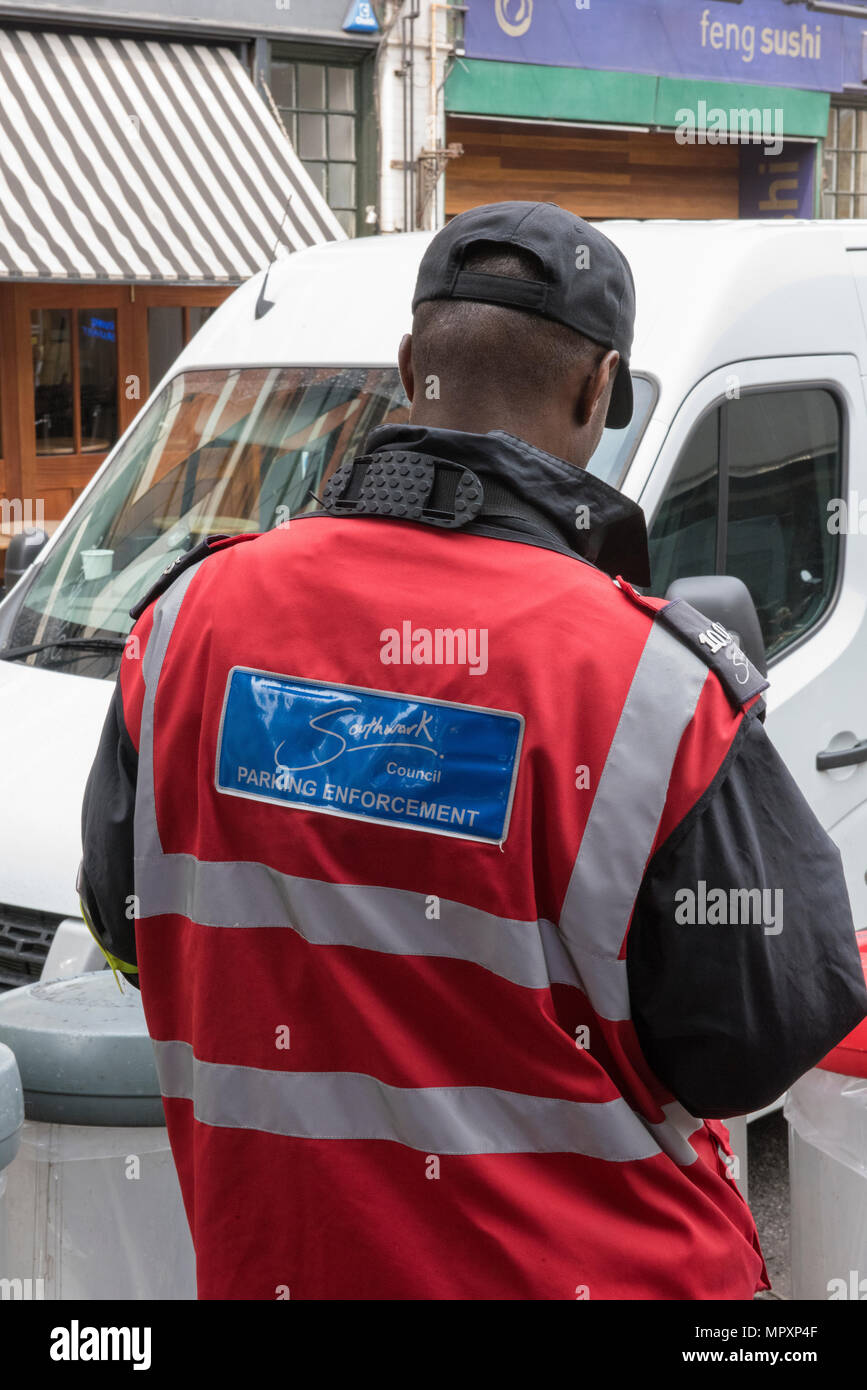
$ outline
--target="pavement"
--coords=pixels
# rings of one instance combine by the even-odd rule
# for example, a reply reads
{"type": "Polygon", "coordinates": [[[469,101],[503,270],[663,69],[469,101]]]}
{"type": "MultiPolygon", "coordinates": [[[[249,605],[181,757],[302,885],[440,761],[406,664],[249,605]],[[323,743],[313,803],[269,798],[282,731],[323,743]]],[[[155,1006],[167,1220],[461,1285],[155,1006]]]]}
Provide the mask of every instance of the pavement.
{"type": "Polygon", "coordinates": [[[749,1196],[772,1286],[772,1294],[779,1299],[791,1299],[791,1268],[789,1242],[790,1208],[787,1124],[780,1111],[752,1122],[748,1128],[749,1196]]]}

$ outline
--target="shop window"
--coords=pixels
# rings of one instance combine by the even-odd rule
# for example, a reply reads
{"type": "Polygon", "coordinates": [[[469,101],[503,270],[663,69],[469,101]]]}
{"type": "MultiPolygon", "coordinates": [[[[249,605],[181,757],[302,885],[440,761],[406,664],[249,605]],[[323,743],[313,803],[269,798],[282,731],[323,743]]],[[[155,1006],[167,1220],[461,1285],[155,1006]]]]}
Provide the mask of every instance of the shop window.
{"type": "Polygon", "coordinates": [[[153,391],[185,346],[214,311],[214,306],[189,306],[174,304],[151,306],[147,310],[149,390],[153,391]]]}
{"type": "Polygon", "coordinates": [[[290,139],[313,181],[349,235],[356,236],[358,205],[357,179],[358,73],[356,67],[344,64],[303,62],[281,56],[276,50],[271,63],[271,90],[290,139]]]}
{"type": "Polygon", "coordinates": [[[115,309],[71,309],[31,310],[31,333],[34,398],[35,451],[37,455],[73,454],[108,451],[118,436],[117,326],[115,309]]]}
{"type": "Polygon", "coordinates": [[[118,432],[117,326],[115,309],[103,309],[96,311],[78,310],[78,345],[81,452],[107,452],[116,440],[118,432]]]}
{"type": "Polygon", "coordinates": [[[822,217],[835,219],[863,218],[867,215],[867,107],[841,107],[831,107],[828,134],[824,149],[822,176],[822,217]]]}
{"type": "Polygon", "coordinates": [[[186,326],[186,340],[188,341],[204,324],[214,311],[214,306],[189,306],[185,311],[187,321],[186,326]]]}
{"type": "Polygon", "coordinates": [[[148,361],[150,390],[154,390],[171,365],[180,353],[184,345],[183,309],[182,305],[162,305],[149,307],[147,312],[148,328],[148,361]]]}
{"type": "Polygon", "coordinates": [[[75,453],[73,410],[72,323],[74,310],[36,310],[31,312],[31,327],[36,445],[36,454],[75,453]]]}
{"type": "Polygon", "coordinates": [[[818,622],[833,598],[840,560],[840,537],[832,525],[832,500],[842,495],[842,434],[839,408],[833,395],[825,389],[805,387],[751,392],[715,407],[695,428],[682,453],[650,531],[652,592],[662,597],[673,580],[699,574],[725,573],[742,578],[754,599],[769,657],[776,655],[818,622]]]}

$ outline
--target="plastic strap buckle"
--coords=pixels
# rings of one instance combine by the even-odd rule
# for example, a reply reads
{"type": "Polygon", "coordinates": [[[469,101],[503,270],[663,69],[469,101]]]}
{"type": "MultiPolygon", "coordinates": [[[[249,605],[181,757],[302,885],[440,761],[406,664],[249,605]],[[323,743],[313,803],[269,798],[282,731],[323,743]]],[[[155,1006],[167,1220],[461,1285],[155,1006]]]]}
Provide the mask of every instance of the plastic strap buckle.
{"type": "Polygon", "coordinates": [[[448,461],[411,452],[386,450],[360,456],[340,466],[325,485],[322,503],[324,510],[335,516],[368,515],[415,521],[455,530],[468,524],[478,516],[484,504],[484,492],[481,480],[471,470],[448,461]]]}

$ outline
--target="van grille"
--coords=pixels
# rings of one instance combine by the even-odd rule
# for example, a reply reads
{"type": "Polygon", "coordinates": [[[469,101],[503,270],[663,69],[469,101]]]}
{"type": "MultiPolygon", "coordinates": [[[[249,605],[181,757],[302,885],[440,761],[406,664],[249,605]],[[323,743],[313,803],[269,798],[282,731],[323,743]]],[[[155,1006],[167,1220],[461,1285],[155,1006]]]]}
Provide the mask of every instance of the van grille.
{"type": "Polygon", "coordinates": [[[59,924],[63,919],[62,914],[54,914],[0,903],[0,992],[31,983],[39,978],[52,941],[59,924]]]}

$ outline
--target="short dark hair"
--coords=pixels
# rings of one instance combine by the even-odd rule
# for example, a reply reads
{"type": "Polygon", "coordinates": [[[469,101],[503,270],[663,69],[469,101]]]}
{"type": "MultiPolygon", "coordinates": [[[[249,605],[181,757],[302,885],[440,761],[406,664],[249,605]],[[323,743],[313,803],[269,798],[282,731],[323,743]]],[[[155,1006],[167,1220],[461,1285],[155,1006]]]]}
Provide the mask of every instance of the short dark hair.
{"type": "MultiPolygon", "coordinates": [[[[418,305],[413,322],[413,359],[416,376],[421,379],[433,374],[445,379],[459,373],[465,389],[492,389],[522,401],[545,394],[581,361],[594,368],[608,350],[568,326],[521,309],[466,300],[427,300],[418,305]]],[[[467,250],[462,269],[532,280],[544,279],[543,265],[533,253],[522,248],[494,243],[478,243],[467,250]]]]}

